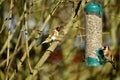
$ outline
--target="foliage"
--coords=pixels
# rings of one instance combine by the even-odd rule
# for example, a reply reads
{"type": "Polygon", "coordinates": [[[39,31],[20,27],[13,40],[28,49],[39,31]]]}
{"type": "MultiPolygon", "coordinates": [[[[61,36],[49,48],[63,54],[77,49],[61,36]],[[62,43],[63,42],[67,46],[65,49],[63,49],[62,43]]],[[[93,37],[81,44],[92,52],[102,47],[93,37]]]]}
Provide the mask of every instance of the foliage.
{"type": "Polygon", "coordinates": [[[103,45],[109,45],[112,53],[115,57],[114,60],[116,64],[117,70],[113,69],[111,64],[108,63],[104,65],[106,66],[93,67],[89,67],[85,66],[84,58],[85,54],[85,16],[84,18],[85,13],[84,12],[85,0],[82,0],[79,10],[74,18],[75,12],[75,11],[80,0],[0,0],[0,56],[0,80],[8,79],[11,80],[25,80],[23,79],[30,80],[85,80],[99,80],[103,79],[108,80],[112,79],[113,80],[119,79],[120,67],[119,69],[120,62],[119,64],[120,50],[120,14],[120,7],[119,9],[120,0],[101,0],[102,2],[101,3],[103,7],[103,45]],[[41,44],[42,42],[46,40],[48,36],[53,34],[54,31],[57,26],[61,26],[61,29],[59,33],[59,36],[57,36],[57,40],[53,42],[50,45],[49,43],[45,44],[41,44]]]}

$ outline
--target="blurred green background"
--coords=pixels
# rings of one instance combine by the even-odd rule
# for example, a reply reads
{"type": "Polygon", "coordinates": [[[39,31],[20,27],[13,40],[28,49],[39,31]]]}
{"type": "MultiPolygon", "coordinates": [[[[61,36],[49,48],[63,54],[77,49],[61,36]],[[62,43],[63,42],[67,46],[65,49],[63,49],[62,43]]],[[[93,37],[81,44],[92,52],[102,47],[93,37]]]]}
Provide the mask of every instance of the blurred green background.
{"type": "Polygon", "coordinates": [[[45,44],[41,45],[40,43],[44,41],[48,35],[52,33],[56,26],[63,26],[63,31],[65,28],[72,19],[72,25],[67,33],[64,37],[62,41],[50,55],[46,61],[41,67],[38,73],[31,79],[34,80],[120,80],[120,70],[119,66],[120,64],[119,60],[120,54],[120,5],[120,0],[101,0],[101,4],[103,8],[103,45],[107,45],[110,46],[111,52],[113,56],[114,54],[114,59],[116,66],[116,70],[113,69],[111,64],[108,63],[103,66],[93,67],[89,67],[85,66],[85,58],[84,60],[85,52],[85,13],[84,11],[85,1],[83,0],[78,12],[78,13],[74,19],[73,16],[75,14],[75,10],[78,5],[77,5],[80,0],[27,0],[27,12],[24,11],[24,6],[25,0],[13,0],[13,2],[14,6],[10,10],[11,0],[0,0],[0,80],[4,80],[6,79],[6,75],[8,75],[9,79],[10,80],[22,80],[26,79],[30,75],[27,62],[26,60],[21,63],[21,59],[24,55],[25,49],[25,37],[24,30],[23,32],[25,26],[24,25],[25,21],[23,13],[27,13],[28,15],[27,21],[28,23],[28,35],[29,39],[28,44],[31,49],[29,50],[30,60],[31,66],[34,67],[37,63],[40,58],[44,55],[44,53],[50,45],[49,44],[45,44]],[[10,55],[10,59],[11,63],[9,67],[9,71],[6,73],[6,68],[7,48],[6,46],[4,50],[4,45],[7,44],[8,34],[9,30],[12,36],[12,37],[9,44],[10,44],[10,55]],[[39,31],[43,25],[45,26],[43,30],[42,31],[42,35],[41,37],[36,39],[36,35],[37,37],[39,33],[39,31]],[[12,9],[12,15],[10,18],[10,12],[12,9]],[[23,65],[18,68],[19,63],[23,65]],[[10,30],[9,27],[9,25],[11,21],[10,30]],[[45,20],[49,17],[48,21],[45,20]],[[14,47],[18,44],[17,48],[14,47]],[[15,50],[15,55],[13,55],[13,54],[15,50]],[[54,11],[55,10],[54,14],[52,11],[54,11]],[[36,41],[33,43],[31,42],[36,41]],[[57,3],[60,2],[60,4],[57,3]],[[50,15],[51,17],[48,16],[50,15]]]}

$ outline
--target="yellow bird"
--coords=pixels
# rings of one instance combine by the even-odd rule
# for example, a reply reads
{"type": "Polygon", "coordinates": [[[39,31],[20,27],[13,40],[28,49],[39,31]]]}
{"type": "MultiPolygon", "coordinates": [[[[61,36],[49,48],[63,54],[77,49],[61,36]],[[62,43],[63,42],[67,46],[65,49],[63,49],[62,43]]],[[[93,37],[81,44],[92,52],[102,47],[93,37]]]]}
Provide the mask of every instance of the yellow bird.
{"type": "Polygon", "coordinates": [[[105,58],[109,60],[109,61],[113,61],[114,58],[109,48],[109,46],[104,46],[103,49],[105,58]]]}
{"type": "Polygon", "coordinates": [[[116,68],[114,60],[114,57],[111,52],[109,48],[109,46],[105,46],[101,49],[103,49],[105,58],[106,58],[108,63],[109,61],[112,65],[115,70],[116,68]]]}
{"type": "Polygon", "coordinates": [[[46,40],[42,42],[42,44],[46,43],[50,43],[56,40],[56,39],[59,35],[60,30],[60,26],[58,26],[58,28],[57,26],[53,32],[53,34],[49,35],[47,39],[46,40]]]}

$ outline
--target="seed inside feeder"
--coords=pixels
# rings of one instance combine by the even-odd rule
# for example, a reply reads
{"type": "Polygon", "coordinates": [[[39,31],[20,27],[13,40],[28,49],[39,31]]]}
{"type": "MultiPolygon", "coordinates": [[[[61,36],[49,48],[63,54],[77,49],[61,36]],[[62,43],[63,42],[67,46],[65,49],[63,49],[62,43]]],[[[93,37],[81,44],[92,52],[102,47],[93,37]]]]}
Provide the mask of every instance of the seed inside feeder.
{"type": "Polygon", "coordinates": [[[96,55],[96,50],[101,47],[102,47],[102,19],[99,15],[99,14],[92,13],[88,13],[87,15],[86,13],[86,59],[88,57],[97,58],[98,60],[98,57],[96,55]]]}

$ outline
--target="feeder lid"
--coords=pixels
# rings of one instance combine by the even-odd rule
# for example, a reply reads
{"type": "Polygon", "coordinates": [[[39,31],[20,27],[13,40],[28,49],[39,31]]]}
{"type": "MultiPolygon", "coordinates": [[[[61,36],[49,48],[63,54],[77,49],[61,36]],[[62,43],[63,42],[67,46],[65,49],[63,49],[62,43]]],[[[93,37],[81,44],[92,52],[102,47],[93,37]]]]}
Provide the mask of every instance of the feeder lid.
{"type": "Polygon", "coordinates": [[[102,16],[102,8],[100,4],[96,4],[95,2],[89,2],[91,3],[87,3],[84,9],[86,13],[87,12],[100,12],[100,16],[102,16]]]}

